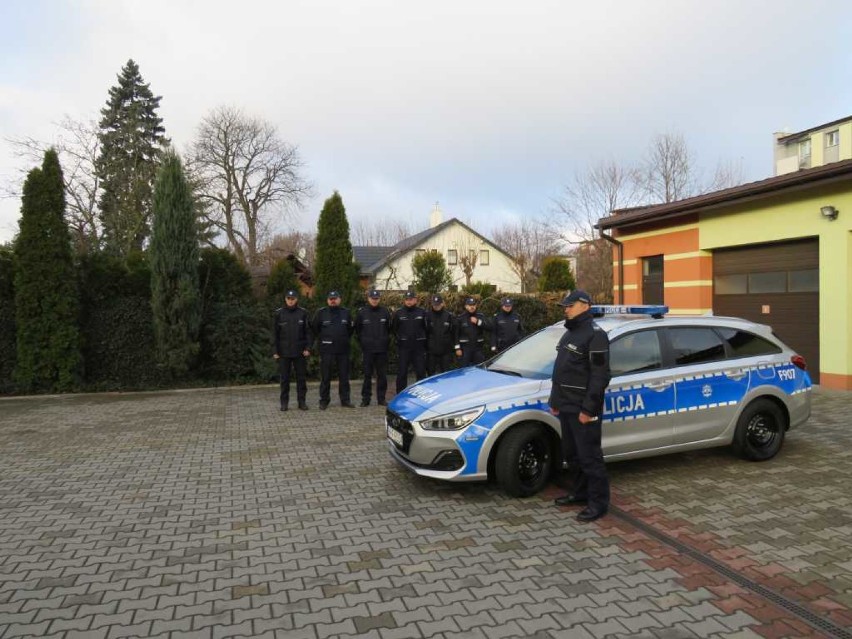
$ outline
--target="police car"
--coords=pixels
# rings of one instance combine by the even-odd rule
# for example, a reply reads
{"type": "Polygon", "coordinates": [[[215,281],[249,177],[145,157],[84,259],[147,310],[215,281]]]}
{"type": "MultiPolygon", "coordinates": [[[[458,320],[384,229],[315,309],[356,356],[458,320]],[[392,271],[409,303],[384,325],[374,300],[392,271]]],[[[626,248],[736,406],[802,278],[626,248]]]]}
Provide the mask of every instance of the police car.
{"type": "MultiPolygon", "coordinates": [[[[611,461],[729,445],[743,458],[757,461],[770,459],[779,452],[787,430],[805,422],[810,414],[812,385],[804,359],[779,340],[768,327],[741,319],[709,316],[667,316],[667,306],[612,307],[592,306],[597,325],[609,334],[612,379],[606,392],[602,422],[602,444],[606,461],[611,461]]],[[[525,497],[541,490],[561,463],[559,420],[549,412],[548,402],[557,343],[565,329],[561,323],[542,329],[483,364],[438,374],[408,387],[388,404],[386,429],[390,453],[400,464],[418,475],[452,481],[496,479],[508,494],[525,497]]]]}

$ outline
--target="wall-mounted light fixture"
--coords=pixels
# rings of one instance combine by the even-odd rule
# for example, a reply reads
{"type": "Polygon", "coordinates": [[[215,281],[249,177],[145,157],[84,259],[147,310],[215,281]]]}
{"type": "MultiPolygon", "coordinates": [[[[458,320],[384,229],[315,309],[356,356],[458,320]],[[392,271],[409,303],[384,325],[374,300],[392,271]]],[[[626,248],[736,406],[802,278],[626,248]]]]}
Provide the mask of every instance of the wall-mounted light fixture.
{"type": "Polygon", "coordinates": [[[834,206],[829,205],[821,207],[820,212],[823,217],[829,220],[836,220],[838,216],[839,212],[834,206]]]}

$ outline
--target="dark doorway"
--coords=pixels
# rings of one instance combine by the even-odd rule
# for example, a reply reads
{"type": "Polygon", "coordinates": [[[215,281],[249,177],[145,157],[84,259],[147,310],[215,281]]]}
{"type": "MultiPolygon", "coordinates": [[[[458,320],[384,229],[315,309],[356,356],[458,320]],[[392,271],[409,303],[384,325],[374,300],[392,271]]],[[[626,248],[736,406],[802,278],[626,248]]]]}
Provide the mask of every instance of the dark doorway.
{"type": "Polygon", "coordinates": [[[663,255],[659,255],[642,258],[642,296],[643,304],[664,304],[664,260],[663,255]]]}

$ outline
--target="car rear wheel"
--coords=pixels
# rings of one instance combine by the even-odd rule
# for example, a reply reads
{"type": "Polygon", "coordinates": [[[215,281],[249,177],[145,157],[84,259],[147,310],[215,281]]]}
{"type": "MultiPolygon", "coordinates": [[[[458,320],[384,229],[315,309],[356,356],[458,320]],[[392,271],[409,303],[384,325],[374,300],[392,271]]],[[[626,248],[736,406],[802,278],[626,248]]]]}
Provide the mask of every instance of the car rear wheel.
{"type": "Polygon", "coordinates": [[[515,427],[505,435],[498,449],[495,461],[495,472],[498,482],[508,494],[518,497],[526,497],[537,493],[546,485],[552,472],[553,458],[550,441],[544,428],[539,425],[528,424],[515,427]]]}
{"type": "Polygon", "coordinates": [[[785,434],[787,424],[784,413],[779,406],[769,399],[757,399],[749,404],[744,410],[740,416],[734,437],[733,446],[736,453],[743,458],[754,461],[763,461],[773,458],[781,448],[785,434]]]}

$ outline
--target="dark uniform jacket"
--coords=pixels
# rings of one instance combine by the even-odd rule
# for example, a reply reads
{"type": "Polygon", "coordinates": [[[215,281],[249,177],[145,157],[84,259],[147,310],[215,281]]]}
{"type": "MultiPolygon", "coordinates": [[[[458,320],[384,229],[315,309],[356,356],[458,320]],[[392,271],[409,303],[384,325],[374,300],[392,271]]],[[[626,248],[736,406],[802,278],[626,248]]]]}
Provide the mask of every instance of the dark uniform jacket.
{"type": "Polygon", "coordinates": [[[551,407],[567,413],[577,413],[582,412],[593,417],[602,415],[605,390],[611,379],[609,361],[609,340],[607,334],[594,323],[591,313],[587,311],[565,322],[566,331],[557,345],[557,354],[552,376],[552,386],[549,402],[551,407]]]}
{"type": "Polygon", "coordinates": [[[457,341],[456,348],[460,348],[466,344],[480,344],[484,342],[484,332],[489,326],[488,321],[483,314],[477,311],[472,314],[465,311],[460,314],[456,317],[457,327],[457,341]],[[469,321],[471,317],[475,317],[481,322],[477,325],[473,324],[469,321]]]}
{"type": "Polygon", "coordinates": [[[354,331],[364,353],[384,353],[388,352],[391,320],[391,313],[387,308],[380,305],[375,307],[368,305],[358,309],[354,322],[354,331]]]}
{"type": "Polygon", "coordinates": [[[412,348],[418,346],[425,347],[426,339],[426,313],[422,308],[415,306],[411,307],[403,306],[394,312],[392,320],[392,330],[396,337],[398,348],[412,348]]]}
{"type": "Polygon", "coordinates": [[[353,331],[353,324],[350,311],[343,307],[325,307],[317,311],[313,319],[312,328],[319,342],[319,349],[321,353],[339,353],[348,352],[350,348],[350,337],[353,331]]]}
{"type": "Polygon", "coordinates": [[[438,311],[431,310],[426,313],[426,323],[428,348],[428,352],[434,354],[442,354],[452,352],[456,343],[456,322],[454,316],[445,309],[438,311]]]}
{"type": "Polygon", "coordinates": [[[505,349],[520,340],[524,333],[520,317],[513,311],[506,313],[501,309],[494,315],[493,324],[493,329],[491,337],[491,345],[499,350],[505,349]]]}
{"type": "Polygon", "coordinates": [[[286,306],[276,310],[275,315],[274,335],[275,341],[275,352],[279,357],[290,358],[301,357],[304,350],[308,349],[312,341],[308,313],[304,308],[296,306],[291,308],[286,306]]]}

